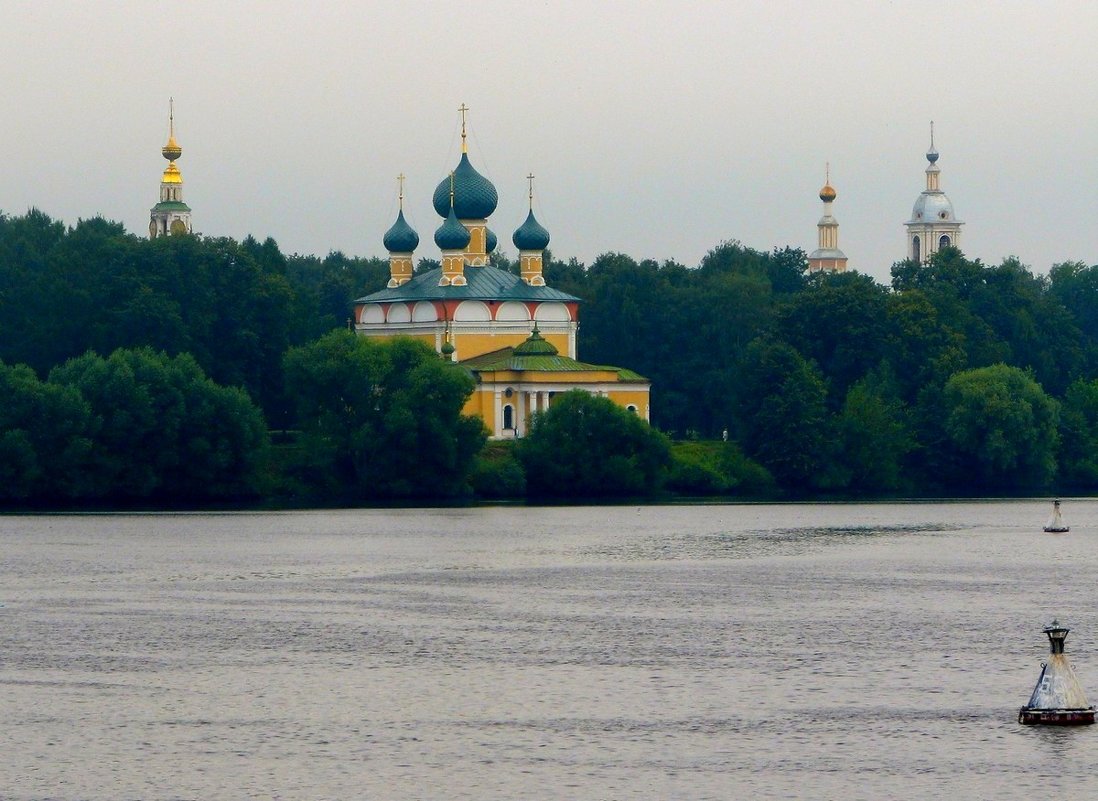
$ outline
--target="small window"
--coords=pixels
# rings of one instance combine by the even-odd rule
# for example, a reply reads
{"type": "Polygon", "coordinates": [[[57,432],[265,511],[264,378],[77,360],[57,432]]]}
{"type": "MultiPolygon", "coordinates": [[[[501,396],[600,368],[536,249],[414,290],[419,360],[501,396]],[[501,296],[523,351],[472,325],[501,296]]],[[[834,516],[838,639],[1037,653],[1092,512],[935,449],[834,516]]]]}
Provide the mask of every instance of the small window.
{"type": "Polygon", "coordinates": [[[939,240],[939,249],[947,247],[951,246],[951,241],[949,235],[942,235],[939,240]]]}
{"type": "Polygon", "coordinates": [[[912,240],[912,259],[915,261],[921,261],[921,244],[919,236],[915,235],[912,240]]]}
{"type": "Polygon", "coordinates": [[[636,414],[638,410],[637,406],[634,404],[627,404],[626,409],[630,412],[636,414]]]}
{"type": "Polygon", "coordinates": [[[513,409],[512,405],[508,404],[503,407],[503,430],[511,430],[514,428],[513,415],[513,409]]]}

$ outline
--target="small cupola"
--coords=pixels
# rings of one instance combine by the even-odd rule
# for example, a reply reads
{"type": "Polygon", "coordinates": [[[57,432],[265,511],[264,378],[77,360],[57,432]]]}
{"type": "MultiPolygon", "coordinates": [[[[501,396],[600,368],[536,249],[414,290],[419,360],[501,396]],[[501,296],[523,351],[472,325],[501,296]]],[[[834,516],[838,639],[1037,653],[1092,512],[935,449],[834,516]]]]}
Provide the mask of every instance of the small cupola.
{"type": "Polygon", "coordinates": [[[558,355],[559,351],[553,344],[541,337],[541,335],[536,323],[529,337],[513,349],[513,354],[520,356],[545,355],[558,355]]]}

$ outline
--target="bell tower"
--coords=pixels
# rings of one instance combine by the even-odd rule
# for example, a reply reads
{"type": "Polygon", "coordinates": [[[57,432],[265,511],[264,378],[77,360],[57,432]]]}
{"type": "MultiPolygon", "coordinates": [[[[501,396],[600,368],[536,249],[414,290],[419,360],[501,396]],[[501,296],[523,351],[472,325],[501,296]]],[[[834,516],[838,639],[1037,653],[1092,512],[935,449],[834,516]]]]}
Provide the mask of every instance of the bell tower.
{"type": "Polygon", "coordinates": [[[170,97],[169,116],[169,136],[167,144],[162,148],[162,156],[170,162],[163,172],[160,188],[160,200],[151,210],[150,215],[149,234],[151,239],[162,236],[192,233],[191,209],[183,200],[183,180],[175,161],[181,157],[182,151],[174,136],[174,101],[170,97]]]}
{"type": "Polygon", "coordinates": [[[826,168],[825,184],[818,193],[823,205],[823,215],[818,223],[818,247],[808,256],[809,272],[844,272],[847,268],[847,257],[838,246],[838,233],[839,225],[832,213],[832,203],[838,195],[830,183],[829,163],[826,168]]]}
{"type": "Polygon", "coordinates": [[[906,223],[907,243],[907,259],[920,263],[927,263],[935,253],[944,247],[959,247],[962,222],[956,219],[952,203],[940,188],[940,168],[937,164],[939,154],[934,145],[934,131],[932,121],[930,147],[926,154],[928,165],[926,169],[926,188],[916,200],[910,220],[906,223]]]}

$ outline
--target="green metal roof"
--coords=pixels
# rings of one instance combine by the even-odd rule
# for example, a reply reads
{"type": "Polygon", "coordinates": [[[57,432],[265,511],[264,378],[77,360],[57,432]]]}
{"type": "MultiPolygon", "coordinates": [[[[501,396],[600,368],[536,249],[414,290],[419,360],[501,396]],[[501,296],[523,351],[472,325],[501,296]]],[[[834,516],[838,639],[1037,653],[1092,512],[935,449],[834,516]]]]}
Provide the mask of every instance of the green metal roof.
{"type": "Polygon", "coordinates": [[[550,342],[541,337],[540,332],[536,326],[528,339],[514,348],[514,355],[519,356],[544,355],[557,355],[560,351],[550,342]]]}
{"type": "Polygon", "coordinates": [[[412,302],[424,300],[474,299],[488,301],[541,301],[580,302],[579,298],[546,286],[530,286],[512,273],[491,266],[477,267],[466,267],[463,272],[468,284],[464,286],[437,286],[442,273],[441,267],[416,276],[409,282],[401,286],[376,292],[358,299],[355,303],[372,302],[412,302]]]}
{"type": "Polygon", "coordinates": [[[646,378],[631,370],[616,367],[587,364],[559,354],[534,354],[526,355],[518,352],[512,347],[508,347],[461,361],[460,365],[474,372],[491,372],[504,371],[527,372],[613,372],[617,374],[617,380],[627,382],[648,382],[646,378]]]}
{"type": "Polygon", "coordinates": [[[152,209],[152,211],[191,211],[190,207],[186,204],[180,201],[163,201],[156,204],[152,209]]]}

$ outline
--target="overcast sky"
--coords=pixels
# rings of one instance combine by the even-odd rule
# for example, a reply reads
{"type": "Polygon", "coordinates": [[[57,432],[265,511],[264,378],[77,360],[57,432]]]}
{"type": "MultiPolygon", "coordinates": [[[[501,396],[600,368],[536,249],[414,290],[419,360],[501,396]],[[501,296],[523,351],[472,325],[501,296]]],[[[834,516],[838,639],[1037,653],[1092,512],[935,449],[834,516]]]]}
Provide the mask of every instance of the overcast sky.
{"type": "Polygon", "coordinates": [[[930,120],[934,120],[942,184],[964,226],[961,249],[990,263],[1014,254],[1041,273],[1061,260],[1098,261],[1098,2],[932,2],[503,2],[127,2],[1,2],[0,49],[3,53],[0,210],[15,215],[34,205],[67,223],[100,214],[143,234],[163,170],[169,96],[174,96],[184,184],[196,231],[211,235],[274,237],[285,253],[384,255],[381,237],[396,215],[396,174],[407,174],[405,213],[422,238],[417,255],[437,257],[430,193],[460,158],[458,105],[469,105],[470,157],[496,185],[501,201],[489,224],[512,256],[511,233],[525,218],[527,172],[535,173],[535,213],[551,234],[554,254],[588,261],[608,250],[695,266],[707,250],[729,238],[763,250],[788,245],[814,249],[825,163],[830,160],[841,244],[852,266],[886,281],[891,263],[905,255],[904,224],[924,183],[930,120]]]}

